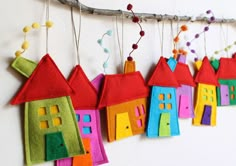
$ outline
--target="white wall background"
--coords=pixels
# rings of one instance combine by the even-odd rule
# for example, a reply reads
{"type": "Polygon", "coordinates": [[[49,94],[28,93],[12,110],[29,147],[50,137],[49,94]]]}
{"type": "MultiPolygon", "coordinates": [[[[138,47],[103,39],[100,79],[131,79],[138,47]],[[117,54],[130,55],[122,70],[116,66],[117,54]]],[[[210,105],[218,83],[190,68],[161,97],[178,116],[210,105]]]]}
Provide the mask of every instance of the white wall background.
{"type": "MultiPolygon", "coordinates": [[[[180,125],[181,135],[173,138],[151,139],[146,138],[145,135],[134,136],[123,140],[112,143],[107,143],[104,132],[104,142],[106,151],[110,162],[107,166],[169,166],[178,165],[185,166],[205,166],[209,165],[220,166],[224,165],[231,166],[236,165],[236,159],[235,155],[236,147],[236,132],[235,128],[236,124],[236,107],[220,107],[218,111],[216,127],[195,127],[191,125],[191,120],[180,120],[180,125]]],[[[18,105],[14,106],[8,105],[11,99],[25,81],[21,76],[10,68],[9,65],[13,59],[15,51],[20,48],[23,38],[22,28],[26,25],[30,25],[36,21],[43,24],[45,21],[45,0],[26,0],[10,1],[4,0],[0,6],[0,18],[1,22],[0,29],[0,95],[0,166],[20,166],[24,165],[23,141],[23,132],[22,128],[23,118],[23,107],[18,105]]],[[[196,16],[211,8],[217,18],[236,18],[235,7],[232,0],[217,1],[207,0],[147,0],[143,1],[131,0],[83,0],[82,2],[87,5],[99,8],[121,9],[126,11],[126,4],[133,3],[135,12],[147,12],[161,14],[185,15],[196,16]]],[[[72,31],[69,7],[65,6],[54,0],[52,0],[50,10],[50,18],[55,24],[49,33],[49,52],[63,73],[67,78],[75,62],[75,58],[76,54],[72,31]]],[[[80,51],[81,65],[88,76],[90,80],[103,71],[102,64],[105,59],[105,55],[96,42],[99,37],[110,28],[116,34],[115,17],[110,17],[86,15],[83,14],[80,44],[80,51]]],[[[146,33],[145,37],[141,41],[138,49],[133,54],[138,68],[146,79],[149,72],[157,62],[161,54],[160,37],[158,30],[158,24],[154,20],[141,23],[146,33]]],[[[235,24],[216,24],[211,26],[210,30],[206,35],[207,54],[210,58],[214,51],[224,48],[228,44],[233,43],[236,39],[235,24]]],[[[28,38],[30,42],[30,48],[23,56],[38,61],[45,53],[45,30],[29,33],[28,38]]],[[[121,63],[118,44],[116,35],[111,38],[105,38],[104,42],[111,51],[111,57],[107,74],[117,73],[121,63]]],[[[126,58],[131,48],[132,43],[137,40],[139,31],[138,26],[125,19],[124,24],[123,56],[126,58]]],[[[165,21],[164,38],[164,49],[163,56],[170,57],[173,44],[171,40],[171,34],[176,34],[177,26],[177,22],[173,23],[173,32],[171,32],[170,23],[165,21]]],[[[188,24],[190,30],[186,33],[186,37],[192,39],[194,34],[200,32],[205,24],[193,22],[188,24]]],[[[201,38],[195,41],[194,45],[200,57],[204,57],[204,44],[203,35],[201,38]]],[[[79,14],[77,9],[75,13],[76,24],[78,29],[79,14]]],[[[53,166],[53,161],[39,165],[44,166],[53,166]]],[[[122,30],[121,19],[118,19],[119,33],[122,30]]],[[[190,65],[192,61],[193,57],[191,54],[187,56],[190,65]]],[[[229,55],[236,50],[234,47],[229,55]]],[[[226,54],[220,54],[217,58],[226,54]]]]}

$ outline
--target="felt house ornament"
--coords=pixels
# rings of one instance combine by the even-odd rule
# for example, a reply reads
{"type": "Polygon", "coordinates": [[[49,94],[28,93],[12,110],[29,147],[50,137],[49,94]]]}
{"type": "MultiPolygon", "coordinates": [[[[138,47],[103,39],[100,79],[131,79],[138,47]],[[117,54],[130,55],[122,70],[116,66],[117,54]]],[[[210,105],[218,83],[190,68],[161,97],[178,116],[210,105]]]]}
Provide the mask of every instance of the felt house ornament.
{"type": "Polygon", "coordinates": [[[79,128],[80,128],[81,134],[85,148],[86,154],[77,156],[72,159],[65,159],[57,161],[57,166],[61,166],[82,165],[87,166],[98,165],[103,164],[108,162],[108,160],[104,148],[102,140],[100,122],[100,116],[98,108],[97,110],[98,98],[98,92],[99,88],[104,76],[99,74],[91,83],[80,66],[81,65],[77,65],[73,70],[68,82],[74,91],[74,92],[71,96],[72,101],[75,111],[79,128]]]}
{"type": "Polygon", "coordinates": [[[213,69],[207,57],[204,57],[203,61],[196,67],[200,69],[199,70],[195,78],[195,82],[197,83],[196,97],[196,101],[194,110],[195,116],[193,119],[193,125],[206,125],[215,126],[216,124],[216,109],[217,105],[216,92],[216,87],[220,85],[219,84],[217,78],[213,69]]]}
{"type": "Polygon", "coordinates": [[[101,94],[99,105],[99,108],[106,107],[107,120],[108,140],[110,142],[122,139],[131,136],[144,133],[145,129],[147,108],[147,98],[149,91],[148,87],[145,84],[145,82],[140,72],[134,72],[135,66],[134,61],[127,61],[125,65],[125,74],[105,75],[103,87],[101,94]]]}
{"type": "Polygon", "coordinates": [[[73,91],[49,55],[47,53],[38,64],[22,57],[17,57],[12,64],[12,67],[27,77],[29,78],[21,89],[11,102],[11,104],[18,104],[25,103],[24,120],[24,131],[25,143],[26,161],[28,165],[63,158],[70,157],[81,154],[84,154],[84,149],[79,132],[75,115],[70,96],[73,91]]]}
{"type": "Polygon", "coordinates": [[[216,75],[220,85],[221,86],[217,87],[217,105],[219,106],[236,105],[236,58],[235,56],[232,58],[220,58],[219,63],[218,69],[216,75]]]}
{"type": "Polygon", "coordinates": [[[195,87],[195,83],[190,71],[188,65],[185,64],[186,60],[186,56],[184,55],[179,54],[178,57],[178,62],[174,71],[174,74],[178,82],[181,86],[176,89],[176,98],[177,102],[178,114],[179,118],[193,118],[194,116],[193,102],[192,87],[195,87]]]}
{"type": "Polygon", "coordinates": [[[179,130],[178,115],[176,100],[176,88],[180,86],[173,72],[175,69],[177,63],[175,59],[171,58],[167,61],[165,58],[161,57],[148,83],[149,86],[152,86],[150,98],[150,108],[146,134],[149,137],[162,137],[179,135],[180,134],[179,130]]]}

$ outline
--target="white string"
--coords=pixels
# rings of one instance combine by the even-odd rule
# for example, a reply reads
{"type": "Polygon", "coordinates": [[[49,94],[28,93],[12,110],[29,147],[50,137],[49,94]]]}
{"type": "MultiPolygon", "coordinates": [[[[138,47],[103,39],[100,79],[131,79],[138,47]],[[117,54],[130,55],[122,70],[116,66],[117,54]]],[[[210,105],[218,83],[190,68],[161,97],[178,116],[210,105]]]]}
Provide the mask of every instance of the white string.
{"type": "Polygon", "coordinates": [[[160,37],[161,51],[161,56],[163,56],[163,50],[164,36],[164,21],[162,21],[162,31],[161,33],[159,22],[161,21],[157,20],[158,26],[158,32],[160,37]]]}
{"type": "Polygon", "coordinates": [[[80,64],[80,60],[79,49],[80,43],[81,27],[81,4],[80,2],[79,17],[79,27],[78,36],[77,34],[75,25],[73,11],[73,7],[71,7],[71,18],[73,31],[75,43],[76,45],[76,55],[77,53],[76,60],[76,64],[80,64]]]}
{"type": "MultiPolygon", "coordinates": [[[[222,47],[226,47],[227,46],[227,42],[228,38],[227,40],[226,35],[223,28],[222,23],[220,23],[220,28],[223,36],[224,46],[222,47]]],[[[224,51],[226,52],[226,56],[228,57],[228,51],[224,51]]]]}
{"type": "MultiPolygon", "coordinates": [[[[50,13],[50,0],[46,0],[46,21],[48,21],[50,16],[49,17],[50,13]]],[[[48,53],[48,44],[49,36],[48,31],[48,27],[46,27],[46,53],[48,53]]]]}

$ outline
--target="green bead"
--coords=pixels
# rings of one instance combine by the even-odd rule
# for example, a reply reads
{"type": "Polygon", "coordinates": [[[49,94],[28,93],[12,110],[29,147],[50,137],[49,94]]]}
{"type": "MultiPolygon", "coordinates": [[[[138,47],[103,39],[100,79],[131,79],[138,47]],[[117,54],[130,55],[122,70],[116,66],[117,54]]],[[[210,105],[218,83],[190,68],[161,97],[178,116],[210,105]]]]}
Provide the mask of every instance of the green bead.
{"type": "Polygon", "coordinates": [[[106,48],[104,48],[104,52],[107,53],[109,53],[109,50],[106,48]]]}

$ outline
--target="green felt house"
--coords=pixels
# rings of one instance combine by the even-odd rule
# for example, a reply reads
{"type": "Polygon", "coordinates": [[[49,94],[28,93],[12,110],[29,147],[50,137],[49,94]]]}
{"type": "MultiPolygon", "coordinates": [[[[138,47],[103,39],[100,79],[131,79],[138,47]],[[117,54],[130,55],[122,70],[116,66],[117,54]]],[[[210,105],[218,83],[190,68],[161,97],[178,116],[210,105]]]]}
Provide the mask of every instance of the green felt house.
{"type": "Polygon", "coordinates": [[[24,122],[25,149],[26,155],[26,161],[27,165],[53,160],[75,156],[80,154],[84,154],[84,149],[79,132],[75,115],[70,96],[69,96],[73,91],[49,55],[47,53],[38,64],[22,57],[17,57],[12,64],[12,67],[28,78],[26,82],[10,103],[13,104],[18,104],[25,103],[24,122]]]}

